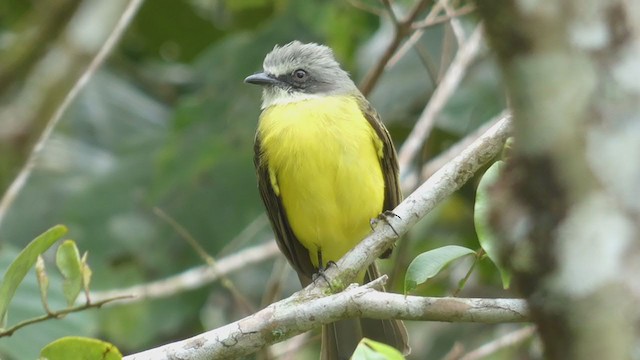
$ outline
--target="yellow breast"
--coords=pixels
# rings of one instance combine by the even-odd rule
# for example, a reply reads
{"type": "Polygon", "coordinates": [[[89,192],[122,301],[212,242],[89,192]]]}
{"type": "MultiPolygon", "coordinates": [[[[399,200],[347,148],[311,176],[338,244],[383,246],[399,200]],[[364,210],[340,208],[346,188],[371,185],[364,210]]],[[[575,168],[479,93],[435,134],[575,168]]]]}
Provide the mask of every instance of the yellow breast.
{"type": "Polygon", "coordinates": [[[384,180],[380,164],[380,156],[383,144],[360,110],[356,99],[349,96],[331,96],[272,106],[264,110],[261,116],[258,131],[264,158],[269,164],[272,185],[282,200],[292,230],[301,243],[309,250],[312,263],[318,267],[317,250],[322,250],[323,262],[336,261],[366,236],[370,229],[369,221],[381,212],[384,199],[384,180]]]}

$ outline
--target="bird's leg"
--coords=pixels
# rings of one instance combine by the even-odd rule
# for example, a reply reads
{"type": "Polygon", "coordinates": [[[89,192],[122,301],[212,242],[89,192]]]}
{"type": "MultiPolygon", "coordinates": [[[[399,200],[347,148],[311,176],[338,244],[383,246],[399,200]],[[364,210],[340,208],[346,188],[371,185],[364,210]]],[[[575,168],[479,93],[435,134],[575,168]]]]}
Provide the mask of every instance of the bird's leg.
{"type": "Polygon", "coordinates": [[[391,224],[389,221],[390,216],[391,217],[396,217],[401,220],[401,217],[390,210],[385,210],[375,218],[371,219],[370,221],[370,225],[372,230],[375,230],[375,226],[381,221],[385,222],[392,230],[396,236],[400,236],[399,235],[395,229],[391,224]]]}
{"type": "MultiPolygon", "coordinates": [[[[390,217],[396,217],[401,220],[401,217],[390,210],[385,210],[375,218],[371,219],[370,222],[371,229],[374,230],[377,225],[381,221],[385,223],[391,228],[397,238],[399,235],[395,229],[391,224],[389,220],[390,217]]],[[[389,258],[392,252],[394,246],[393,245],[380,255],[380,259],[385,259],[389,258]]]]}
{"type": "Polygon", "coordinates": [[[325,270],[332,264],[335,265],[335,262],[331,261],[327,262],[326,267],[323,263],[322,256],[322,252],[320,248],[319,247],[317,252],[318,266],[318,272],[312,275],[312,281],[316,282],[315,281],[319,278],[323,278],[327,284],[328,284],[330,289],[333,291],[331,284],[325,274],[325,270]]]}

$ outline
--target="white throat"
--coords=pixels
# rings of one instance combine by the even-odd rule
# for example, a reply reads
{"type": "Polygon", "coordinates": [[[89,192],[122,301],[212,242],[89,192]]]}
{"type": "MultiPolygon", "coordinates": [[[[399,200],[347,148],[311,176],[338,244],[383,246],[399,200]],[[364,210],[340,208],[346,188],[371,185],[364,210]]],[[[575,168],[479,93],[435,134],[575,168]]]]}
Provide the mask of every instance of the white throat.
{"type": "Polygon", "coordinates": [[[261,109],[265,109],[271,106],[276,105],[283,105],[303,101],[313,99],[317,99],[325,94],[311,94],[299,92],[289,92],[283,89],[275,88],[276,89],[267,90],[263,91],[263,93],[261,109]]]}

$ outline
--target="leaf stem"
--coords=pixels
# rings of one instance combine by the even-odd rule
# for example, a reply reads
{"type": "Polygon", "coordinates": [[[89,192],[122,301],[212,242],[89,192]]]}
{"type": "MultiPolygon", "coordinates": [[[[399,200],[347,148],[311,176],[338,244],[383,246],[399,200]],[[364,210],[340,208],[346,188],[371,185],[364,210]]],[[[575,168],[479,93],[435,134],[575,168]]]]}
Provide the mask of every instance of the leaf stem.
{"type": "Polygon", "coordinates": [[[475,255],[474,260],[466,274],[463,279],[461,279],[456,290],[454,291],[452,295],[453,297],[457,297],[458,295],[463,289],[475,268],[480,259],[484,256],[484,251],[482,248],[477,251],[475,255]]]}
{"type": "Polygon", "coordinates": [[[82,311],[88,309],[95,308],[99,308],[108,303],[119,300],[130,298],[130,295],[126,295],[105,299],[95,303],[88,301],[85,304],[67,308],[57,311],[52,311],[48,310],[46,314],[22,321],[6,329],[0,329],[0,337],[7,337],[13,335],[14,332],[26,326],[52,319],[59,319],[63,318],[68,314],[82,311]]]}

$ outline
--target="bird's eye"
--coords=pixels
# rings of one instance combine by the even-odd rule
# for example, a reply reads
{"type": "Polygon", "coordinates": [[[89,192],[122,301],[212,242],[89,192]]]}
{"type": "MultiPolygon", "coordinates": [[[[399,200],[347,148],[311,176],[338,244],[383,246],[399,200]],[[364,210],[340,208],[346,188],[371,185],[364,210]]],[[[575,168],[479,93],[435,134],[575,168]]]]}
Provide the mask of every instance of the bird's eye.
{"type": "Polygon", "coordinates": [[[294,78],[298,80],[302,80],[306,78],[307,74],[308,73],[304,70],[302,69],[298,69],[293,72],[293,74],[294,78]]]}

